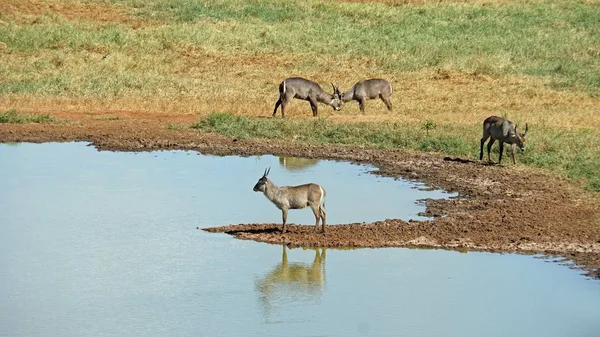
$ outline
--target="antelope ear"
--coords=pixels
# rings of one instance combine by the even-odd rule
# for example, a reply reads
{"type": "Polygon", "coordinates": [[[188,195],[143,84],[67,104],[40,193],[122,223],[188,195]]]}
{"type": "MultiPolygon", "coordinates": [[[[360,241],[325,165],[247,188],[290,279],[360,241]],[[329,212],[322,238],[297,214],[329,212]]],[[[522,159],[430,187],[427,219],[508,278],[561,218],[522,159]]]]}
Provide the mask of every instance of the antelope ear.
{"type": "Polygon", "coordinates": [[[525,131],[523,135],[526,135],[528,131],[528,125],[526,122],[525,131]]]}

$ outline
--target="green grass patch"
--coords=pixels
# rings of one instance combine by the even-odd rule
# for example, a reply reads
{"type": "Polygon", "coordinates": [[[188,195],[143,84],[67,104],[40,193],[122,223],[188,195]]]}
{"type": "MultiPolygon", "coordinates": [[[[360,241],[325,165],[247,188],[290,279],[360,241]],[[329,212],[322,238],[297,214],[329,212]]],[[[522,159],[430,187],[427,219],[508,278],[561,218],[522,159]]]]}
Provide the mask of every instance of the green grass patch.
{"type": "Polygon", "coordinates": [[[247,138],[290,139],[311,142],[338,144],[347,144],[381,148],[401,147],[419,150],[441,152],[456,155],[468,153],[472,146],[462,138],[445,132],[443,127],[437,128],[435,132],[430,131],[429,135],[423,130],[400,123],[332,123],[322,118],[307,120],[288,120],[272,118],[253,118],[220,113],[213,113],[189,127],[206,132],[216,132],[230,137],[247,138]]]}
{"type": "MultiPolygon", "coordinates": [[[[322,118],[307,120],[288,120],[272,118],[253,118],[221,113],[213,113],[191,125],[190,128],[202,131],[219,133],[230,137],[247,138],[292,139],[308,142],[353,145],[376,148],[399,148],[438,153],[455,156],[460,156],[466,159],[478,159],[481,124],[469,126],[439,125],[432,127],[430,122],[424,121],[421,126],[404,123],[334,123],[322,118]]],[[[517,163],[549,170],[572,179],[585,179],[588,189],[600,192],[600,146],[600,135],[596,130],[584,129],[573,131],[558,129],[531,127],[528,137],[526,152],[516,152],[517,163]]],[[[505,152],[503,164],[511,165],[509,153],[505,152]]],[[[497,161],[498,153],[496,144],[493,149],[492,159],[497,161]]],[[[484,146],[484,159],[488,155],[484,146]]]]}
{"type": "Polygon", "coordinates": [[[58,123],[63,122],[50,114],[38,114],[40,115],[33,114],[29,115],[18,113],[15,109],[11,109],[3,113],[0,113],[0,123],[22,124],[27,123],[36,123],[47,124],[58,123]]]}
{"type": "Polygon", "coordinates": [[[556,171],[572,179],[586,179],[588,183],[588,188],[595,191],[600,191],[600,133],[595,129],[566,130],[562,129],[543,128],[538,131],[532,132],[528,137],[528,148],[518,160],[525,164],[556,171]]]}

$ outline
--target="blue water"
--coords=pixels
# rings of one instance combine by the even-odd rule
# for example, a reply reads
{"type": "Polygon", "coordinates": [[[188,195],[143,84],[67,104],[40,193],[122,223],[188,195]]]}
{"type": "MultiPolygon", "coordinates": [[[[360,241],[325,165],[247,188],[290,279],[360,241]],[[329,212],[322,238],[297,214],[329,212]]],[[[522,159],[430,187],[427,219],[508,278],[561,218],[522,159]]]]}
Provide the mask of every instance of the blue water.
{"type": "MultiPolygon", "coordinates": [[[[280,246],[237,240],[225,234],[211,234],[195,228],[236,223],[280,221],[280,212],[252,187],[267,166],[272,166],[270,178],[281,185],[320,182],[327,190],[328,223],[341,223],[378,220],[389,218],[417,219],[422,207],[414,203],[417,198],[449,196],[440,191],[430,192],[416,190],[413,184],[367,174],[373,168],[329,161],[311,161],[303,167],[284,167],[281,158],[270,156],[244,158],[203,156],[181,151],[134,153],[99,152],[80,143],[0,145],[0,336],[282,336],[597,336],[600,329],[600,282],[582,277],[577,271],[529,256],[410,249],[286,250],[280,246]]],[[[310,210],[290,211],[289,222],[312,224],[314,219],[310,210]]]]}

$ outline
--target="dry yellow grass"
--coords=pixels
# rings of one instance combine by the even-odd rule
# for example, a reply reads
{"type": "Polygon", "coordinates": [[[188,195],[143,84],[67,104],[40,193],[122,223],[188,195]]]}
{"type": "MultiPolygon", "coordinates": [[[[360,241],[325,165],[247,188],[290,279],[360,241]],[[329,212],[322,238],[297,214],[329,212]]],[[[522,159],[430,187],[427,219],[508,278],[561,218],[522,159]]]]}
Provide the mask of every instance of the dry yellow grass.
{"type": "Polygon", "coordinates": [[[15,22],[27,24],[34,24],[38,22],[42,16],[48,15],[69,21],[92,21],[98,23],[115,23],[124,24],[136,28],[154,23],[151,20],[143,19],[136,17],[130,14],[135,13],[135,8],[127,6],[121,6],[99,3],[63,0],[10,0],[0,2],[0,12],[5,19],[15,22]]]}
{"type": "MultiPolygon", "coordinates": [[[[580,92],[558,91],[550,89],[543,79],[522,77],[495,77],[462,73],[441,69],[434,69],[408,73],[388,73],[370,59],[343,60],[345,67],[339,69],[340,59],[320,56],[313,68],[320,71],[295,71],[297,60],[310,59],[311,55],[302,54],[243,56],[237,57],[216,52],[192,52],[188,49],[176,50],[169,58],[173,63],[164,63],[154,72],[181,74],[181,81],[195,89],[181,92],[175,87],[156,88],[146,95],[135,90],[118,96],[100,96],[72,97],[68,94],[57,96],[45,96],[6,94],[0,97],[0,110],[12,108],[30,112],[128,110],[154,112],[191,113],[202,116],[212,112],[225,112],[249,116],[270,116],[278,95],[278,84],[286,77],[298,75],[315,80],[330,92],[330,81],[339,84],[342,89],[348,89],[359,79],[377,77],[387,78],[395,86],[392,98],[394,109],[389,113],[380,100],[367,101],[366,115],[360,115],[356,102],[346,103],[343,110],[336,112],[326,105],[319,105],[321,115],[336,121],[396,121],[421,122],[428,119],[437,123],[474,124],[491,115],[505,115],[512,119],[536,125],[570,128],[600,128],[599,99],[580,92]]],[[[312,118],[308,102],[295,100],[288,107],[288,115],[293,118],[312,118]]],[[[90,64],[83,62],[70,67],[80,67],[83,75],[90,64]]],[[[109,58],[105,62],[122,62],[126,67],[126,60],[109,58]]],[[[72,69],[73,73],[78,73],[79,69],[72,69]]]]}

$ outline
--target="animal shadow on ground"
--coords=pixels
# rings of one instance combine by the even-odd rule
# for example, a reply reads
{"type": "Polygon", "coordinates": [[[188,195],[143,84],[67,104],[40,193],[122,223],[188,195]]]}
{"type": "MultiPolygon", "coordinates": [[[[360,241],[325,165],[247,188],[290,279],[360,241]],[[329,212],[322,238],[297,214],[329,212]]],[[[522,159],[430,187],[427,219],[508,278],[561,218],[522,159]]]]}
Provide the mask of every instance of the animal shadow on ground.
{"type": "Polygon", "coordinates": [[[458,157],[451,158],[453,157],[444,157],[443,160],[445,161],[449,161],[461,163],[476,163],[475,161],[467,159],[463,159],[458,157]]]}
{"type": "Polygon", "coordinates": [[[259,234],[264,233],[278,233],[282,232],[280,226],[275,226],[273,227],[266,228],[250,229],[245,229],[235,230],[225,231],[224,233],[232,235],[239,233],[259,234]]]}
{"type": "Polygon", "coordinates": [[[487,166],[497,165],[493,162],[482,162],[466,159],[461,158],[457,157],[451,158],[453,157],[444,157],[443,160],[446,161],[450,161],[465,164],[477,164],[487,166]]]}

